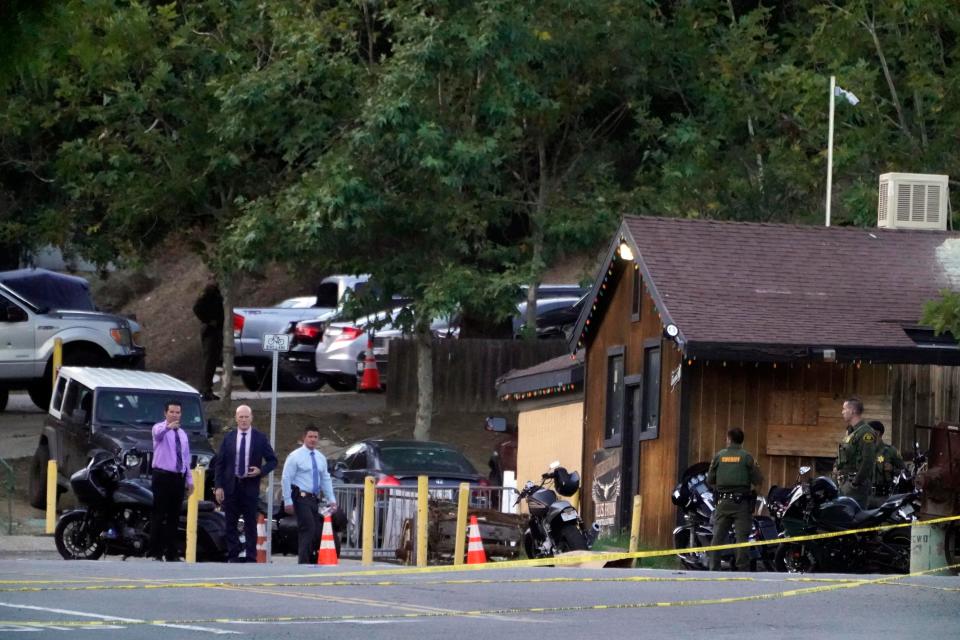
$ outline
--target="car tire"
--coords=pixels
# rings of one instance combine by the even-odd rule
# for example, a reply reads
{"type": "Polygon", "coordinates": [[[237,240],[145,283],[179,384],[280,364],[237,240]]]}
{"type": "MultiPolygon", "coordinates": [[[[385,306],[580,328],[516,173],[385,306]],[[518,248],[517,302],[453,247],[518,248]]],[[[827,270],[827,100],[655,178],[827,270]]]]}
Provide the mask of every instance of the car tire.
{"type": "Polygon", "coordinates": [[[8,389],[4,388],[0,388],[0,412],[4,412],[7,406],[9,397],[9,393],[8,389]]]}
{"type": "Polygon", "coordinates": [[[37,408],[43,411],[48,411],[51,397],[52,389],[50,381],[46,379],[37,381],[27,388],[28,394],[31,400],[37,408]]]}
{"type": "Polygon", "coordinates": [[[285,371],[281,366],[278,381],[278,387],[285,390],[293,391],[312,392],[319,391],[324,385],[326,381],[324,376],[320,374],[314,374],[285,371]]]}
{"type": "Polygon", "coordinates": [[[32,458],[29,475],[29,485],[28,492],[30,505],[38,509],[46,509],[46,473],[49,456],[49,450],[46,444],[39,444],[32,458]]]}
{"type": "Polygon", "coordinates": [[[245,387],[248,391],[260,391],[261,379],[256,372],[249,372],[245,371],[240,373],[240,377],[245,387]]]}

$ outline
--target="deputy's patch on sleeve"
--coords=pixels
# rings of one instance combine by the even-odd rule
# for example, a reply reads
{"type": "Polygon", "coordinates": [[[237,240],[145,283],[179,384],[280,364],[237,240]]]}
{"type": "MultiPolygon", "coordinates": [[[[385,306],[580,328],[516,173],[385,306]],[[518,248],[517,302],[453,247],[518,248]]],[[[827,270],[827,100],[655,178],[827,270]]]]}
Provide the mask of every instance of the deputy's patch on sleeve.
{"type": "Polygon", "coordinates": [[[721,457],[721,462],[728,463],[736,463],[740,462],[741,458],[738,456],[723,456],[725,457],[721,457]]]}
{"type": "Polygon", "coordinates": [[[874,442],[875,438],[873,435],[868,433],[863,436],[863,441],[866,442],[874,442]]]}

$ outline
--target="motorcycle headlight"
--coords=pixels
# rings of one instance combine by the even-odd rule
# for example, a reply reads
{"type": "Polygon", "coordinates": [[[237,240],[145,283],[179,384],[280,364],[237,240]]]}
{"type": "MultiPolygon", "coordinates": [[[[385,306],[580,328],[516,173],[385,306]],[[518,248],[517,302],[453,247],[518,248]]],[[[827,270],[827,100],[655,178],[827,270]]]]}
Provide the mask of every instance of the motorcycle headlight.
{"type": "Polygon", "coordinates": [[[141,465],[141,457],[134,453],[129,453],[124,456],[124,465],[128,468],[135,468],[141,465]]]}
{"type": "Polygon", "coordinates": [[[212,457],[207,455],[197,455],[197,466],[204,467],[209,467],[212,457]]]}

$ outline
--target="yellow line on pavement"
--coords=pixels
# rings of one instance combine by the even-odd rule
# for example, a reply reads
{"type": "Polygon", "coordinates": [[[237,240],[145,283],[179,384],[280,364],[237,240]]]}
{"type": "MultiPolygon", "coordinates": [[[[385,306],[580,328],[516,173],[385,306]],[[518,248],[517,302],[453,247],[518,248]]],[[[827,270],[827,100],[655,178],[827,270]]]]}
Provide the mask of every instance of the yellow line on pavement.
{"type": "MultiPolygon", "coordinates": [[[[227,617],[185,620],[153,620],[124,624],[165,625],[234,624],[308,622],[338,622],[411,619],[422,619],[466,616],[470,617],[530,614],[585,612],[594,611],[697,606],[751,602],[779,599],[869,586],[895,583],[900,580],[942,571],[943,569],[931,569],[898,576],[885,576],[880,578],[856,580],[755,595],[672,601],[560,606],[554,607],[513,608],[457,611],[453,610],[423,611],[396,614],[317,616],[251,616],[232,618],[227,617]]],[[[0,625],[14,625],[43,628],[54,626],[71,627],[98,627],[106,623],[99,621],[69,621],[0,621],[0,625]]],[[[951,565],[944,569],[954,569],[960,565],[951,565]]]]}

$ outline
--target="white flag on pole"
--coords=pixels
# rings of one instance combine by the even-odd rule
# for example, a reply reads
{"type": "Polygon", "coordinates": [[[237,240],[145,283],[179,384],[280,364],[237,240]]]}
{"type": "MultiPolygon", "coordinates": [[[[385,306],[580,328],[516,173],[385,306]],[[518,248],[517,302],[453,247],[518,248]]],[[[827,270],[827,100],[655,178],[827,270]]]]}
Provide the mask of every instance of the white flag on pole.
{"type": "Polygon", "coordinates": [[[838,86],[835,86],[835,96],[845,98],[851,105],[855,106],[859,103],[859,99],[856,95],[851,92],[844,89],[838,86]]]}

